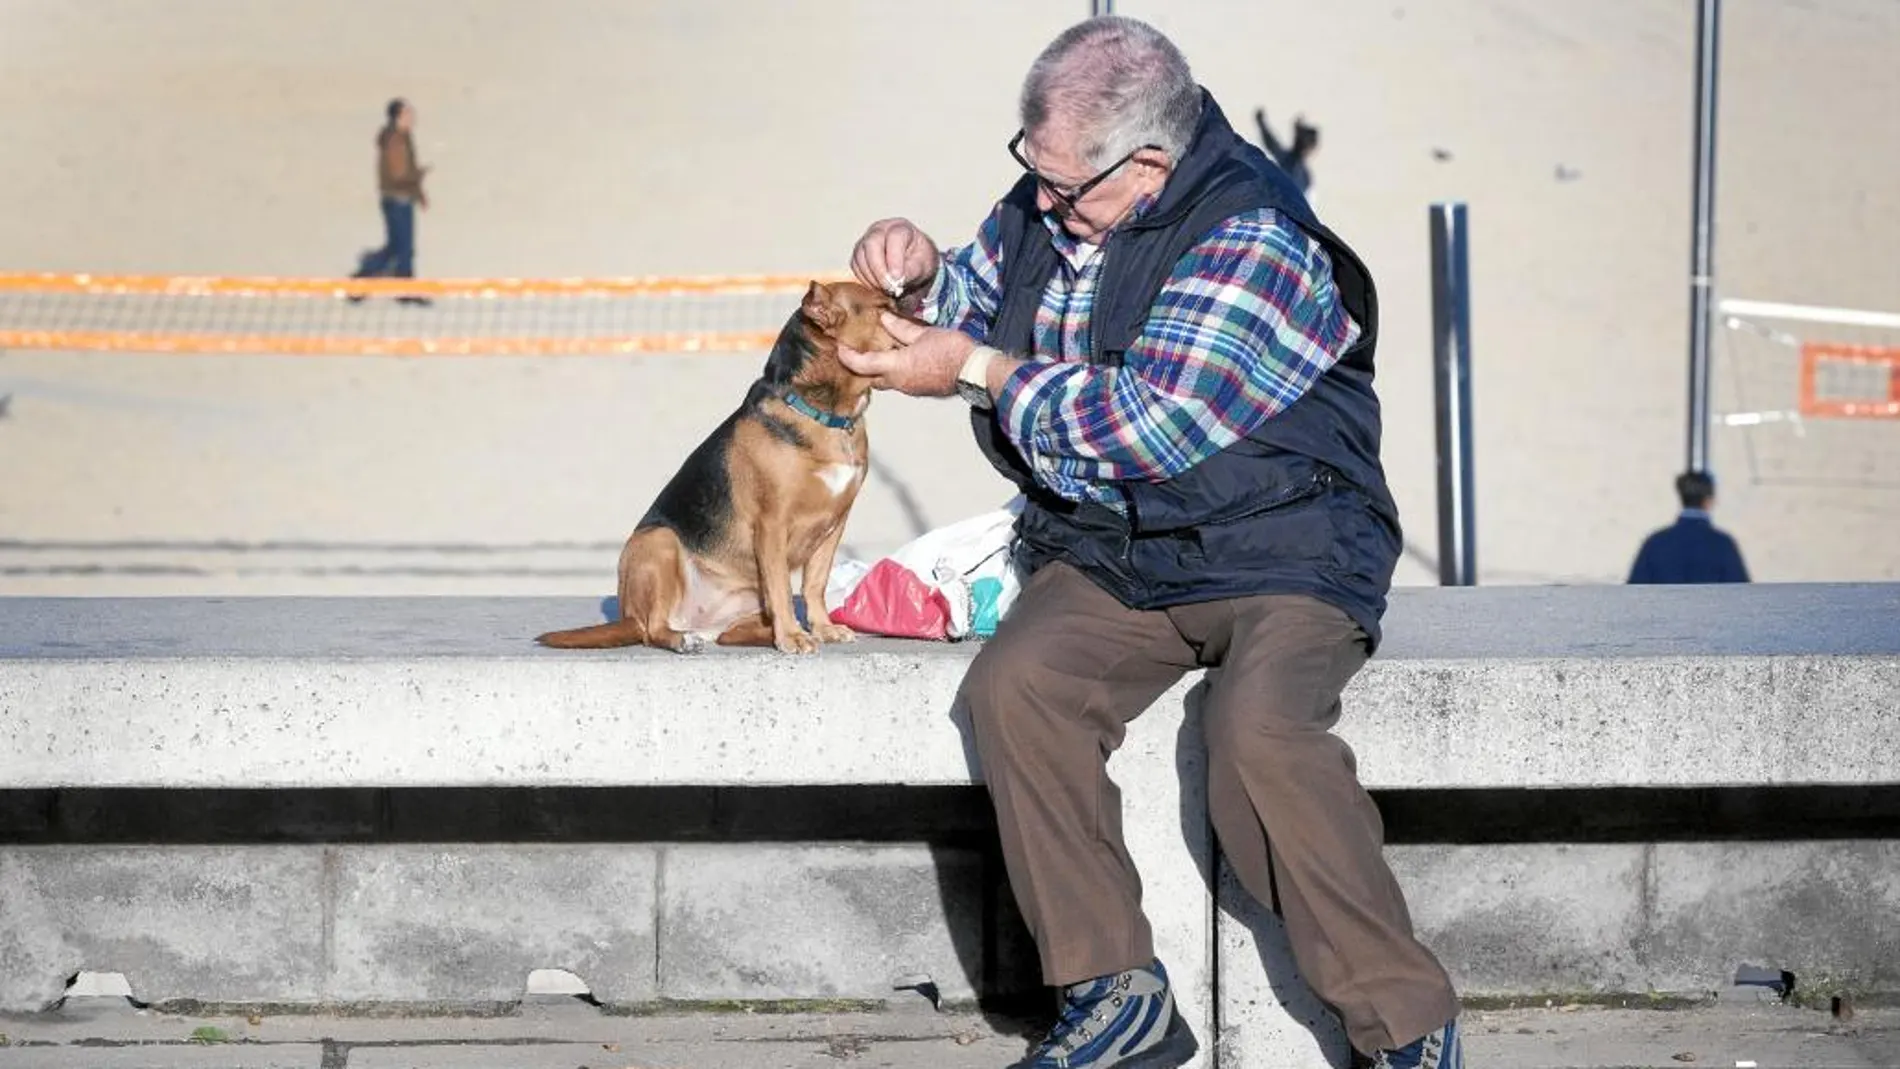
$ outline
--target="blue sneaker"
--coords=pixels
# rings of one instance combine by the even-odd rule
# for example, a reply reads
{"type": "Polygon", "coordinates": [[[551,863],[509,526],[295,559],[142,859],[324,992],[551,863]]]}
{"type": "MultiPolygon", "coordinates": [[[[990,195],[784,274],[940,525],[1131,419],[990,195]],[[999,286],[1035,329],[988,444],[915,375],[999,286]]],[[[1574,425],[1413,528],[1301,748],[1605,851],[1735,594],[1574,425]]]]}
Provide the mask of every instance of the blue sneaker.
{"type": "Polygon", "coordinates": [[[1369,1057],[1360,1057],[1355,1063],[1357,1069],[1464,1069],[1461,1036],[1457,1020],[1453,1019],[1442,1027],[1403,1047],[1377,1052],[1369,1057]]]}
{"type": "Polygon", "coordinates": [[[1164,967],[1156,960],[1150,966],[1075,984],[1064,989],[1061,1015],[1048,1037],[1027,1058],[1014,1064],[1011,1069],[1177,1069],[1192,1058],[1199,1047],[1185,1021],[1178,1016],[1164,967]]]}

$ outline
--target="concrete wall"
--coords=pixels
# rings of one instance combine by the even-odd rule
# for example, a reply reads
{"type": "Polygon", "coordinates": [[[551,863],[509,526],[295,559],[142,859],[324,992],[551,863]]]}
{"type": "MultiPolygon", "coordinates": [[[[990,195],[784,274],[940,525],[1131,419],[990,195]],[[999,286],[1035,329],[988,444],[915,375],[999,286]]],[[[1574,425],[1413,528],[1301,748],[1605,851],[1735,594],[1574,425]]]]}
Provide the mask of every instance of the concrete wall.
{"type": "MultiPolygon", "coordinates": [[[[1024,996],[1039,985],[1035,957],[993,856],[980,849],[909,844],[706,844],[402,844],[307,846],[0,846],[0,1005],[24,1010],[51,1001],[78,970],[124,973],[136,999],[249,1003],[386,1003],[492,1005],[521,999],[531,970],[562,969],[577,975],[600,1001],[621,1006],[664,1000],[911,999],[897,987],[932,980],[946,999],[1024,996]]],[[[1801,986],[1899,994],[1900,842],[1830,842],[1398,846],[1389,851],[1421,936],[1443,959],[1465,997],[1648,993],[1707,995],[1727,987],[1742,963],[1792,970],[1801,986]]]]}
{"type": "Polygon", "coordinates": [[[1423,846],[1393,847],[1390,855],[1423,939],[1443,957],[1465,993],[1473,995],[1661,992],[1703,995],[1727,988],[1742,963],[1792,970],[1800,982],[1842,984],[1862,990],[1900,992],[1900,931],[1891,922],[1900,906],[1900,843],[1890,839],[1822,842],[1423,846]]]}
{"type": "Polygon", "coordinates": [[[602,1002],[624,1006],[660,1000],[897,998],[893,985],[933,979],[946,998],[970,1000],[980,988],[1026,990],[1024,937],[999,933],[998,875],[980,851],[905,846],[799,845],[548,845],[392,844],[372,846],[248,846],[0,847],[0,1005],[17,1011],[51,1001],[78,970],[123,973],[140,1001],[189,999],[225,1003],[401,1003],[491,1005],[520,999],[533,969],[569,970],[602,1002]]]}
{"type": "MultiPolygon", "coordinates": [[[[897,981],[926,974],[950,998],[1033,990],[1034,962],[994,857],[994,826],[950,705],[973,646],[871,640],[804,659],[733,649],[692,658],[638,649],[598,655],[529,650],[527,635],[592,611],[582,599],[0,599],[0,811],[0,1007],[42,1006],[77,969],[126,973],[140,999],[507,1002],[540,967],[573,971],[604,1001],[891,997],[897,981]]],[[[1900,679],[1899,586],[1775,586],[1411,590],[1394,595],[1388,643],[1348,690],[1341,730],[1382,805],[1393,858],[1420,927],[1471,995],[1715,990],[1745,961],[1873,990],[1900,991],[1891,918],[1900,902],[1900,752],[1889,724],[1900,679]]],[[[1128,790],[1131,850],[1163,842],[1179,853],[1143,865],[1157,921],[1197,921],[1177,946],[1203,945],[1207,839],[1193,784],[1204,772],[1196,727],[1203,687],[1185,680],[1134,724],[1109,769],[1128,790]]],[[[1254,942],[1246,919],[1220,926],[1223,996],[1244,985],[1254,942]]]]}

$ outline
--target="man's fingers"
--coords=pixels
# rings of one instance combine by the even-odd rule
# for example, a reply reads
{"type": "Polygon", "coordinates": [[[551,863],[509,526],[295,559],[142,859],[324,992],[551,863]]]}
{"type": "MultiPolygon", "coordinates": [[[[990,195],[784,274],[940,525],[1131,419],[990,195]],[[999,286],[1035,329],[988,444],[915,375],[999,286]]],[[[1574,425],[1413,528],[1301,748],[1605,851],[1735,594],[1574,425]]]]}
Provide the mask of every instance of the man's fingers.
{"type": "Polygon", "coordinates": [[[889,293],[894,286],[909,286],[935,274],[937,253],[926,236],[907,220],[893,218],[879,221],[869,227],[854,249],[850,261],[851,272],[860,283],[889,293]]]}
{"type": "Polygon", "coordinates": [[[851,263],[852,272],[858,281],[873,288],[881,288],[881,280],[877,278],[871,262],[871,240],[867,238],[861,242],[854,251],[851,263]]]}
{"type": "Polygon", "coordinates": [[[909,281],[907,268],[913,231],[911,227],[900,224],[893,226],[886,232],[883,261],[879,266],[884,275],[876,283],[881,290],[886,287],[893,277],[900,282],[909,281]]]}
{"type": "Polygon", "coordinates": [[[913,344],[925,335],[931,328],[911,321],[886,310],[881,315],[881,323],[889,333],[902,344],[906,346],[913,344]]]}
{"type": "Polygon", "coordinates": [[[925,279],[935,274],[937,253],[932,244],[921,232],[915,232],[915,238],[909,246],[909,255],[905,262],[904,268],[907,280],[913,281],[925,279]]]}
{"type": "Polygon", "coordinates": [[[887,257],[886,247],[890,237],[891,221],[883,220],[870,226],[854,248],[851,263],[853,274],[860,282],[875,289],[883,290],[885,286],[886,261],[887,257]]]}
{"type": "Polygon", "coordinates": [[[854,374],[864,377],[878,377],[884,375],[892,365],[890,354],[883,352],[865,352],[856,350],[840,344],[837,349],[839,361],[854,374]]]}

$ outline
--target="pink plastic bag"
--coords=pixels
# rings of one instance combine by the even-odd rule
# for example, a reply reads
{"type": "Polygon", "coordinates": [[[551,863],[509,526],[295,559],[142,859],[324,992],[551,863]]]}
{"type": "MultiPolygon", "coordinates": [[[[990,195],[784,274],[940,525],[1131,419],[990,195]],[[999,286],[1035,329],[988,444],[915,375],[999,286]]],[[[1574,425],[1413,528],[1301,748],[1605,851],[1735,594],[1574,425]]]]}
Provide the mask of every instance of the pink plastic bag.
{"type": "Polygon", "coordinates": [[[946,640],[951,618],[950,604],[942,593],[894,560],[886,558],[876,562],[857,584],[843,605],[830,613],[832,620],[862,634],[921,639],[946,640]]]}

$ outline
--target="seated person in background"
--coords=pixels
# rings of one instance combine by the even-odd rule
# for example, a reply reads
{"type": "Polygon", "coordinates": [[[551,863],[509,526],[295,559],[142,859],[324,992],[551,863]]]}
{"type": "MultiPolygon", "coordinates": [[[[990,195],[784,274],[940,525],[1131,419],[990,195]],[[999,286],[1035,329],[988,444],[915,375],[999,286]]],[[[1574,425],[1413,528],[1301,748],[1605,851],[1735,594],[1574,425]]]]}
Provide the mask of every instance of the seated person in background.
{"type": "Polygon", "coordinates": [[[1730,535],[1714,527],[1709,512],[1714,500],[1714,481],[1707,472],[1691,471],[1678,476],[1675,486],[1683,508],[1674,524],[1648,535],[1641,547],[1627,581],[1631,584],[1675,584],[1747,582],[1751,581],[1737,544],[1730,535]]]}

